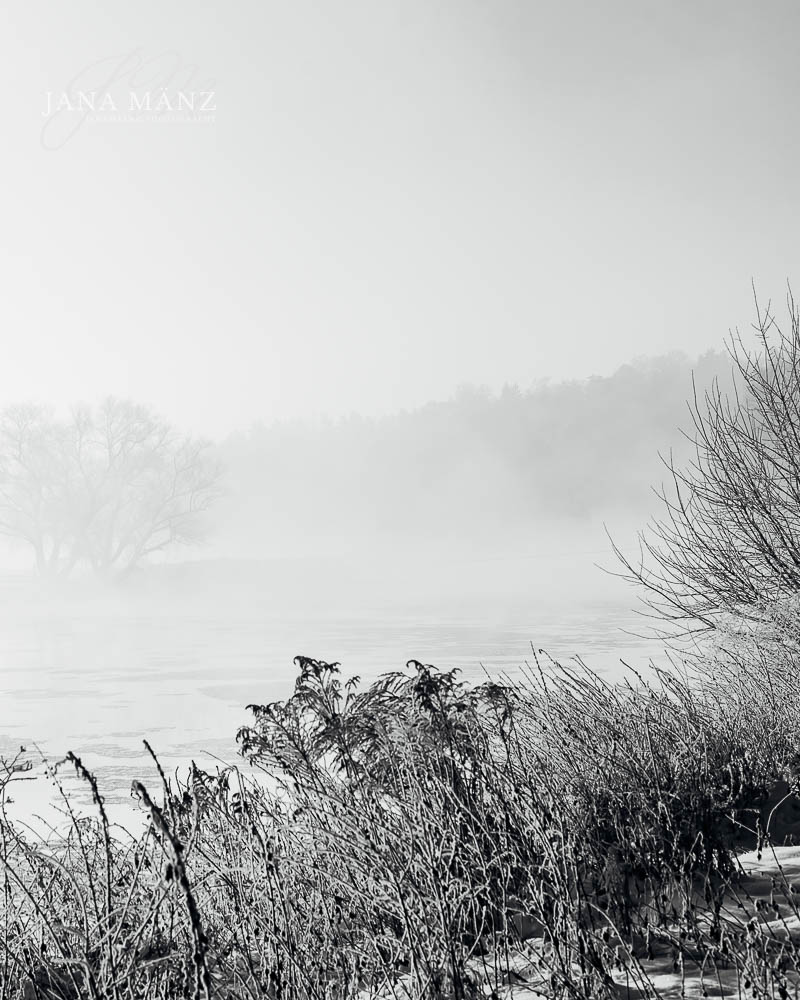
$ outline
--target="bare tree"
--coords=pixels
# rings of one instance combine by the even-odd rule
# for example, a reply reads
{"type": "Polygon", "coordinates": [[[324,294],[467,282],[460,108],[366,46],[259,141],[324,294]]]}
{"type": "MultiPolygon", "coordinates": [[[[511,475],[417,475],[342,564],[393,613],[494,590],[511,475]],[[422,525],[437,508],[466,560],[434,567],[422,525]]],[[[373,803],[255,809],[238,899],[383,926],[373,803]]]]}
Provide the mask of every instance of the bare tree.
{"type": "Polygon", "coordinates": [[[763,312],[756,301],[757,349],[748,351],[738,330],[728,344],[733,370],[732,388],[723,390],[717,379],[702,395],[695,386],[691,403],[693,458],[686,468],[678,468],[671,455],[665,462],[671,486],[658,492],[663,511],[639,537],[639,558],[633,561],[614,546],[627,578],[645,587],[645,603],[657,617],[683,633],[713,630],[736,619],[750,624],[760,621],[774,604],[793,600],[800,591],[800,315],[790,292],[788,299],[789,328],[780,328],[769,306],[763,312]]]}
{"type": "Polygon", "coordinates": [[[67,575],[83,562],[100,575],[125,575],[147,557],[176,543],[192,543],[201,540],[204,526],[202,516],[220,494],[221,467],[209,458],[209,444],[181,435],[146,408],[126,401],[108,399],[95,410],[75,408],[67,421],[58,421],[47,409],[29,406],[7,409],[0,418],[0,531],[32,545],[40,573],[67,575]]]}
{"type": "Polygon", "coordinates": [[[43,408],[31,406],[8,408],[0,419],[0,532],[22,539],[33,547],[39,572],[49,572],[58,561],[61,549],[68,534],[71,516],[65,491],[69,492],[68,449],[64,427],[54,422],[43,408]]]}

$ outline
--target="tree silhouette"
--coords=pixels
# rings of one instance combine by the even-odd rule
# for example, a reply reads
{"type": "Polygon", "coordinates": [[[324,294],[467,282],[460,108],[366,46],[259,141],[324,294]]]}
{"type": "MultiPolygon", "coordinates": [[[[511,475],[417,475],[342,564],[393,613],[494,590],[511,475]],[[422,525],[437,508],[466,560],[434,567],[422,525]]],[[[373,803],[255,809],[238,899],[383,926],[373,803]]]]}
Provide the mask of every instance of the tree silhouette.
{"type": "Polygon", "coordinates": [[[67,420],[57,420],[46,408],[27,405],[9,408],[0,415],[0,532],[27,542],[33,548],[39,573],[67,576],[82,562],[102,576],[125,575],[149,555],[178,543],[195,543],[203,537],[203,516],[220,493],[221,468],[209,458],[209,444],[180,434],[146,408],[128,401],[108,399],[95,409],[76,407],[67,420]]]}

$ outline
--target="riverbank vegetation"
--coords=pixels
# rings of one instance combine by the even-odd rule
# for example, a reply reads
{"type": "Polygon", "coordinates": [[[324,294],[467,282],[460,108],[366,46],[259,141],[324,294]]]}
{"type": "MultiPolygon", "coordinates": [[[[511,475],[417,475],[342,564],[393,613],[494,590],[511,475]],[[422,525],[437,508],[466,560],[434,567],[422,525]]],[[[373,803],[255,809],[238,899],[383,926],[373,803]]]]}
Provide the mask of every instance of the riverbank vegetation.
{"type": "MultiPolygon", "coordinates": [[[[251,707],[252,722],[238,734],[242,753],[265,780],[255,781],[245,768],[211,775],[194,770],[181,785],[165,778],[158,793],[136,782],[134,791],[151,820],[142,836],[125,836],[110,826],[94,779],[73,756],[58,767],[75,769],[93,790],[96,818],[73,816],[67,833],[40,843],[6,821],[0,824],[3,899],[0,945],[0,996],[12,998],[254,997],[635,997],[720,995],[759,997],[797,996],[800,895],[779,842],[800,833],[792,804],[797,780],[797,693],[790,662],[771,670],[768,687],[752,661],[732,678],[708,664],[692,678],[666,674],[614,687],[582,667],[534,661],[526,684],[464,686],[456,675],[416,663],[367,687],[342,682],[336,665],[300,657],[295,693],[283,703],[251,707]]],[[[18,775],[12,764],[5,777],[8,792],[18,775]]]]}

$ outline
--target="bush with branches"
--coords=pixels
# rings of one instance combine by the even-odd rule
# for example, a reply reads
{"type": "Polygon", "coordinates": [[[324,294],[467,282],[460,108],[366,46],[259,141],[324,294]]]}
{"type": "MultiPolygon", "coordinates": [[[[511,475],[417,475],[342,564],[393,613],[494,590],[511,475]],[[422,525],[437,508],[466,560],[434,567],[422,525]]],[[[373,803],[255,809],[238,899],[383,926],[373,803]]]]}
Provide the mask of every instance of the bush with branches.
{"type": "Polygon", "coordinates": [[[780,326],[769,305],[763,312],[756,301],[756,350],[748,349],[740,333],[732,336],[728,347],[734,376],[731,389],[724,389],[718,379],[702,394],[695,390],[691,404],[693,460],[685,467],[665,458],[670,487],[659,494],[663,513],[641,534],[638,560],[625,555],[615,546],[627,577],[644,588],[647,603],[662,625],[676,626],[679,632],[712,631],[733,621],[760,622],[777,602],[783,602],[800,591],[800,312],[790,293],[788,300],[788,325],[780,326]]]}

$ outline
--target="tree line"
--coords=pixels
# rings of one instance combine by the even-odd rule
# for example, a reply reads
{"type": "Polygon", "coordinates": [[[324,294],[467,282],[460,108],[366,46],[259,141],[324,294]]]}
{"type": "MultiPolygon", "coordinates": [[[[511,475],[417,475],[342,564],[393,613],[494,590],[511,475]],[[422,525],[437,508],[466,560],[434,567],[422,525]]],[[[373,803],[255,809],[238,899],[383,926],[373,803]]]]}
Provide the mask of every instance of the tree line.
{"type": "Polygon", "coordinates": [[[627,519],[645,519],[653,507],[652,487],[664,476],[659,449],[688,456],[688,444],[679,432],[690,420],[686,400],[691,391],[693,370],[700,385],[729,378],[730,359],[721,351],[692,360],[680,354],[634,361],[608,376],[565,382],[538,382],[526,387],[507,385],[498,393],[476,386],[463,386],[451,399],[381,418],[352,416],[333,421],[294,421],[254,427],[225,440],[219,449],[228,470],[229,488],[222,531],[233,534],[238,527],[264,553],[279,545],[324,544],[327,539],[346,539],[355,543],[376,538],[421,543],[446,538],[463,545],[525,537],[556,522],[586,523],[621,514],[627,519]]]}

